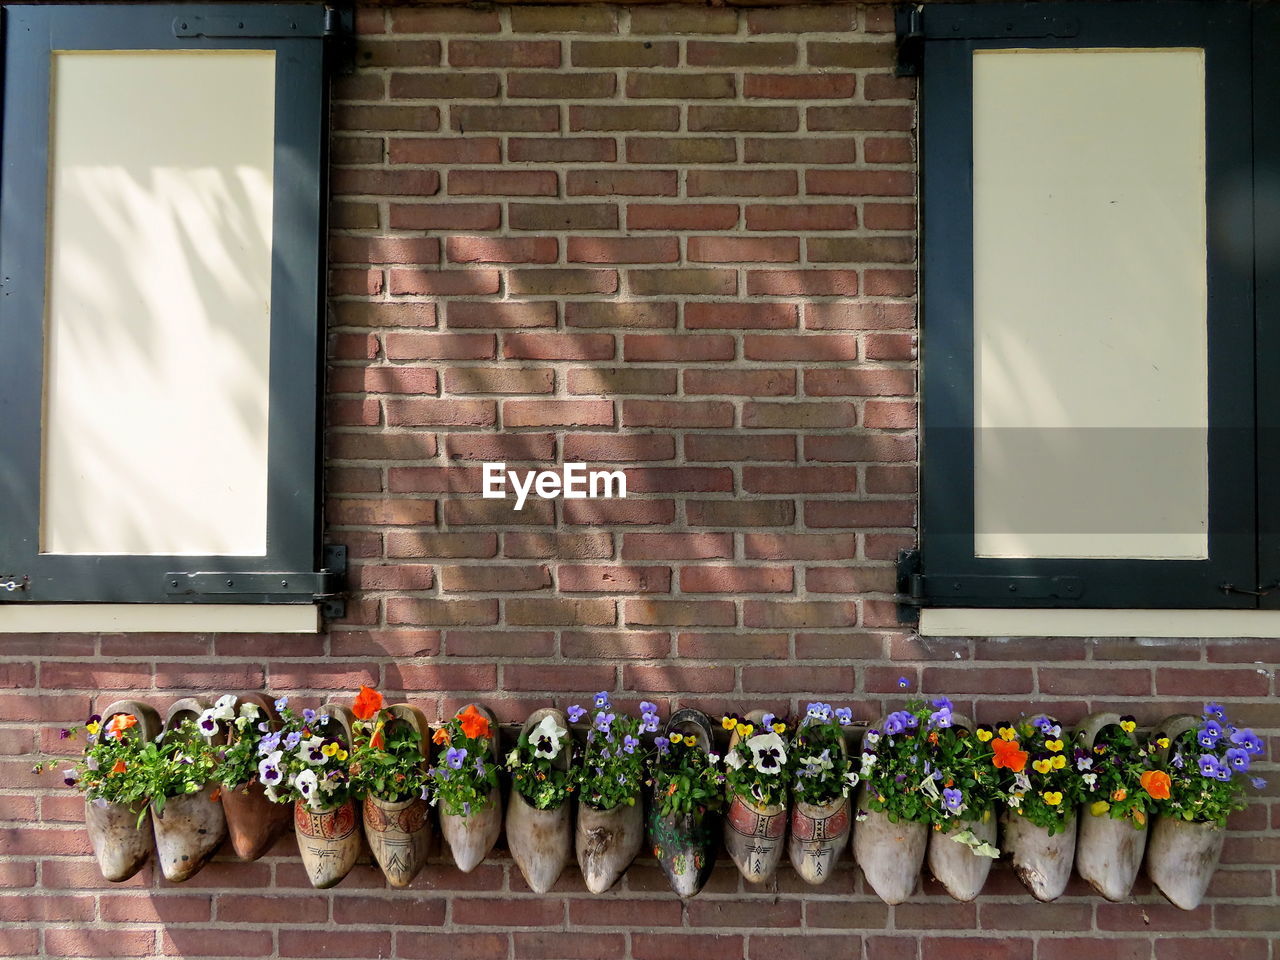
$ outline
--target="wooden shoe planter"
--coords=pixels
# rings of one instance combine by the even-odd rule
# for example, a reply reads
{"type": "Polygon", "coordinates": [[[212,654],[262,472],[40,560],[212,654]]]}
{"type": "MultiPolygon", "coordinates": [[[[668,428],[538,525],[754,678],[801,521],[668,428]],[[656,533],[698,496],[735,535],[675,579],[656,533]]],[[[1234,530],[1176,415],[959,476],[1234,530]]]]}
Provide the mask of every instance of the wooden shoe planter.
{"type": "MultiPolygon", "coordinates": [[[[905,821],[893,822],[886,813],[871,810],[867,803],[869,791],[865,784],[859,789],[855,804],[860,816],[865,813],[853,829],[853,850],[855,859],[871,889],[886,903],[892,905],[905,901],[915,890],[924,860],[930,832],[927,824],[905,821]]],[[[881,719],[876,728],[883,729],[885,717],[881,719]]]]}
{"type": "MultiPolygon", "coordinates": [[[[163,874],[170,882],[183,882],[196,874],[212,856],[227,836],[227,826],[224,811],[215,793],[216,785],[208,782],[198,792],[165,799],[161,813],[152,806],[151,815],[155,835],[157,854],[163,874]]],[[[184,721],[197,719],[210,705],[205,701],[197,698],[184,698],[174,703],[167,713],[164,726],[166,736],[177,729],[184,721]]]]}
{"type": "MultiPolygon", "coordinates": [[[[440,815],[441,832],[449,846],[456,865],[464,873],[470,873],[491,851],[501,833],[503,816],[501,794],[496,786],[490,793],[484,806],[478,810],[473,809],[470,815],[453,815],[441,810],[440,815]]],[[[476,707],[488,720],[490,725],[492,762],[499,763],[499,730],[491,712],[483,707],[476,707]]]]}
{"type": "MultiPolygon", "coordinates": [[[[362,848],[358,810],[354,800],[350,799],[343,803],[313,810],[300,800],[294,802],[294,828],[301,858],[309,879],[314,888],[326,889],[339,883],[352,869],[362,848]]],[[[316,734],[339,739],[345,749],[350,750],[352,713],[343,705],[328,703],[320,708],[319,713],[329,715],[329,722],[316,734]]]]}
{"type": "MultiPolygon", "coordinates": [[[[366,838],[374,858],[383,872],[390,886],[397,888],[407,887],[425,864],[432,834],[428,802],[419,796],[391,802],[369,794],[363,800],[363,820],[366,838]]],[[[408,724],[418,733],[424,764],[429,761],[431,732],[422,713],[406,703],[388,707],[391,718],[387,725],[408,724]]]]}
{"type": "MultiPolygon", "coordinates": [[[[545,893],[552,888],[569,859],[572,837],[570,821],[571,808],[567,800],[555,809],[539,810],[529,803],[519,791],[512,787],[506,817],[506,832],[508,847],[527,884],[536,893],[545,893]]],[[[547,717],[552,716],[559,727],[568,731],[567,719],[561,711],[549,707],[534,712],[522,727],[521,735],[526,736],[547,717]]],[[[572,751],[570,734],[566,733],[565,740],[554,762],[559,769],[568,770],[572,751]]]]}
{"type": "MultiPolygon", "coordinates": [[[[1159,815],[1152,825],[1146,853],[1145,872],[1160,891],[1171,903],[1184,910],[1194,910],[1200,905],[1218,865],[1226,835],[1225,828],[1211,822],[1194,822],[1159,815]]],[[[1171,742],[1202,723],[1201,719],[1187,715],[1168,717],[1157,726],[1155,736],[1167,736],[1171,742]]],[[[1193,757],[1186,762],[1195,763],[1193,757]]]]}
{"type": "MultiPolygon", "coordinates": [[[[944,887],[952,898],[964,902],[972,901],[980,892],[989,874],[993,862],[991,858],[977,854],[966,845],[953,840],[954,833],[970,830],[978,840],[996,846],[998,821],[995,814],[989,811],[985,816],[957,822],[951,832],[930,829],[927,857],[930,872],[944,887]]],[[[962,715],[953,713],[952,726],[972,730],[972,722],[962,715]]]]}
{"type": "MultiPolygon", "coordinates": [[[[787,809],[785,804],[765,805],[746,797],[734,794],[724,822],[724,841],[726,849],[745,880],[751,883],[764,883],[773,877],[782,855],[787,824],[787,809]]],[[[746,720],[758,729],[763,729],[763,710],[756,710],[747,715],[746,720]]],[[[730,740],[728,751],[735,749],[740,739],[736,730],[730,740]]]]}
{"type": "MultiPolygon", "coordinates": [[[[649,832],[656,856],[674,891],[682,898],[692,897],[702,889],[710,875],[715,862],[720,832],[719,816],[703,811],[665,816],[660,814],[658,805],[654,803],[649,813],[649,832]]],[[[668,721],[663,735],[677,731],[696,737],[698,748],[710,753],[712,744],[711,726],[705,714],[695,709],[683,709],[674,714],[668,721]]]]}
{"type": "MultiPolygon", "coordinates": [[[[1036,900],[1047,903],[1062,895],[1069,881],[1074,861],[1079,817],[1078,811],[1073,811],[1064,830],[1051,836],[1045,828],[1038,826],[1011,810],[1005,810],[1002,819],[1004,849],[1010,853],[1015,874],[1036,900]]],[[[1043,714],[1029,718],[1038,720],[1043,714]]],[[[1052,718],[1045,717],[1052,722],[1057,722],[1052,718]]]]}
{"type": "MultiPolygon", "coordinates": [[[[850,798],[841,796],[822,804],[813,804],[798,800],[793,801],[790,817],[790,831],[788,841],[788,855],[793,868],[804,881],[813,885],[823,884],[830,876],[844,849],[848,845],[851,822],[850,798]]],[[[843,736],[840,742],[841,753],[848,753],[843,736]]]]}
{"type": "Polygon", "coordinates": [[[594,894],[601,894],[611,888],[631,864],[640,851],[645,836],[642,796],[636,795],[633,804],[620,804],[607,810],[598,810],[579,800],[577,807],[577,821],[575,839],[577,860],[588,890],[594,894]]]}
{"type": "MultiPolygon", "coordinates": [[[[110,882],[122,882],[134,876],[144,865],[153,847],[152,831],[145,822],[139,827],[139,814],[143,808],[110,803],[102,804],[86,801],[85,810],[86,829],[102,876],[110,882]]],[[[100,736],[104,737],[108,722],[114,715],[133,715],[138,722],[125,736],[139,736],[145,743],[154,740],[161,732],[161,720],[156,710],[145,703],[129,700],[112,703],[102,713],[100,736]]]]}
{"type": "MultiPolygon", "coordinates": [[[[1109,901],[1121,901],[1128,897],[1142,861],[1148,833],[1146,824],[1138,829],[1128,820],[1115,820],[1105,815],[1096,816],[1085,810],[1079,817],[1076,862],[1077,873],[1109,901]]],[[[1120,715],[1116,713],[1094,713],[1083,719],[1074,738],[1083,748],[1091,751],[1099,734],[1106,728],[1120,723],[1120,715]]]]}
{"type": "MultiPolygon", "coordinates": [[[[266,796],[262,785],[256,777],[247,783],[223,789],[221,799],[230,841],[237,857],[243,861],[258,860],[287,827],[290,819],[290,811],[287,805],[270,802],[266,796]]],[[[271,698],[259,693],[238,696],[235,705],[238,711],[240,704],[251,703],[259,708],[260,722],[265,721],[273,732],[280,726],[271,698]]],[[[234,727],[228,727],[228,743],[234,736],[234,727]]]]}

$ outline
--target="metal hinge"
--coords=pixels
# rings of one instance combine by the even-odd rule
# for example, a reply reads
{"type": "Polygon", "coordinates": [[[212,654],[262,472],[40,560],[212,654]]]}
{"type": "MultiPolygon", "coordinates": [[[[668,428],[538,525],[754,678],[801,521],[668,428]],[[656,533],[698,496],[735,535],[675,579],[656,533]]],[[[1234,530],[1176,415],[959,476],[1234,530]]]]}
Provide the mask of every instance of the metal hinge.
{"type": "Polygon", "coordinates": [[[895,72],[897,76],[917,76],[921,73],[925,42],[940,40],[1017,40],[1077,37],[1080,30],[1079,17],[1055,15],[1037,10],[1033,4],[988,4],[979,8],[962,5],[933,7],[927,13],[922,5],[899,6],[895,11],[895,29],[898,51],[895,72]]]}
{"type": "Polygon", "coordinates": [[[328,36],[328,11],[315,6],[298,5],[291,10],[250,11],[239,16],[183,14],[173,18],[173,32],[175,37],[220,39],[231,38],[265,39],[306,38],[320,39],[328,36]]]}
{"type": "Polygon", "coordinates": [[[30,578],[26,575],[21,576],[6,574],[0,576],[0,602],[15,600],[25,600],[30,599],[30,578]]]}
{"type": "Polygon", "coordinates": [[[231,595],[244,603],[316,602],[322,605],[322,611],[327,618],[339,618],[345,614],[345,604],[341,596],[347,569],[347,548],[343,545],[326,545],[324,549],[324,565],[319,571],[292,572],[192,572],[182,571],[166,573],[164,587],[167,595],[175,597],[225,597],[231,595]]]}
{"type": "Polygon", "coordinates": [[[895,9],[895,26],[898,49],[895,76],[920,76],[924,40],[923,6],[901,6],[895,9]]]}
{"type": "Polygon", "coordinates": [[[918,623],[918,609],[927,606],[946,606],[950,604],[973,606],[975,601],[986,601],[1006,605],[1011,601],[1023,601],[1053,599],[1080,600],[1085,590],[1082,578],[1069,576],[1045,577],[1039,576],[937,575],[927,575],[922,572],[920,550],[901,550],[897,562],[897,596],[900,623],[918,623]]]}
{"type": "Polygon", "coordinates": [[[1219,589],[1226,594],[1238,594],[1262,598],[1267,596],[1280,589],[1280,581],[1264,586],[1260,586],[1256,589],[1250,589],[1238,587],[1231,583],[1221,583],[1219,589]]]}

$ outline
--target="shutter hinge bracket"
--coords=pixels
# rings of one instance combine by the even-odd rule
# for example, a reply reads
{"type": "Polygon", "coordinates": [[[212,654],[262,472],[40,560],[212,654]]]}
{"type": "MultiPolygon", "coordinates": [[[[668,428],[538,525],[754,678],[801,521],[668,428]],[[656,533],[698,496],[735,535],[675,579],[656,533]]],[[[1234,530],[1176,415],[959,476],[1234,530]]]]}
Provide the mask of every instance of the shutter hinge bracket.
{"type": "Polygon", "coordinates": [[[345,545],[325,545],[322,570],[306,572],[227,572],[170,572],[165,574],[165,592],[168,596],[190,598],[193,603],[202,599],[234,597],[237,602],[252,603],[320,603],[324,617],[331,619],[345,616],[345,602],[342,596],[347,570],[347,549],[345,545]]]}
{"type": "Polygon", "coordinates": [[[1084,593],[1084,581],[1073,576],[928,575],[922,572],[920,550],[901,550],[897,563],[897,595],[900,623],[914,623],[918,621],[918,607],[980,606],[986,603],[998,606],[1018,605],[1020,601],[1064,600],[1079,601],[1084,593]]]}
{"type": "Polygon", "coordinates": [[[924,11],[922,6],[911,5],[895,7],[895,28],[897,43],[897,60],[894,74],[900,77],[920,75],[923,51],[924,32],[923,19],[924,11]]]}

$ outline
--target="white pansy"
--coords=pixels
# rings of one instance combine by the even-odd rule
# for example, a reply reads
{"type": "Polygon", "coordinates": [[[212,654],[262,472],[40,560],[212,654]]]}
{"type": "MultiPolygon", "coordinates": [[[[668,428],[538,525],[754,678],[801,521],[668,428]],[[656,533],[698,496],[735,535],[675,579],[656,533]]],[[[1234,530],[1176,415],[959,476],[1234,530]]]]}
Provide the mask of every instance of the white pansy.
{"type": "Polygon", "coordinates": [[[235,716],[235,696],[227,694],[218,699],[212,709],[214,716],[220,720],[232,720],[235,716]]]}
{"type": "Polygon", "coordinates": [[[807,767],[812,768],[818,771],[824,771],[832,769],[834,765],[831,759],[829,750],[824,750],[822,754],[818,755],[803,757],[800,762],[807,767]]]}
{"type": "Polygon", "coordinates": [[[745,761],[738,751],[734,750],[729,752],[725,758],[726,765],[735,770],[739,769],[744,765],[745,761]]]}
{"type": "Polygon", "coordinates": [[[506,763],[509,768],[514,767],[519,763],[519,752],[518,748],[513,748],[507,756],[506,763]]]}
{"type": "Polygon", "coordinates": [[[251,719],[256,718],[259,714],[260,709],[257,704],[250,702],[244,702],[239,705],[238,711],[240,718],[251,719]]]}
{"type": "Polygon", "coordinates": [[[851,770],[843,776],[842,795],[847,797],[856,786],[860,783],[861,779],[858,773],[851,770]]]}
{"type": "Polygon", "coordinates": [[[784,767],[787,759],[785,743],[779,735],[773,732],[753,736],[745,742],[751,751],[753,759],[753,765],[757,771],[765,773],[779,773],[784,767]]]}
{"type": "Polygon", "coordinates": [[[313,766],[319,766],[325,762],[325,758],[321,751],[324,741],[323,737],[313,736],[300,742],[296,754],[299,760],[313,766]]]}
{"type": "Polygon", "coordinates": [[[536,757],[548,759],[555,759],[560,753],[562,741],[567,733],[566,729],[558,725],[553,714],[548,714],[542,720],[530,733],[528,742],[531,746],[536,757]]]}
{"type": "Polygon", "coordinates": [[[314,798],[319,786],[319,781],[314,771],[308,769],[300,772],[293,779],[293,785],[303,799],[309,802],[314,798]]]}

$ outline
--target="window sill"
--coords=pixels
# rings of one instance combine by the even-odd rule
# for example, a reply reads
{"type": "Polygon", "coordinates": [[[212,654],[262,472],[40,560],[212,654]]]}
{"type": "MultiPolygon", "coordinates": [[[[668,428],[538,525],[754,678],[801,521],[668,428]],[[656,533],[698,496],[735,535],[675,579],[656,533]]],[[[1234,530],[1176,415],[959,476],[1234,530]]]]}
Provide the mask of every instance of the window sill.
{"type": "Polygon", "coordinates": [[[320,628],[319,610],[312,604],[251,605],[219,604],[0,604],[0,633],[151,633],[155,632],[230,633],[318,633],[320,628]]]}
{"type": "Polygon", "coordinates": [[[918,632],[921,636],[977,636],[1211,638],[1280,638],[1280,610],[1029,609],[930,608],[922,610],[918,632]]]}

